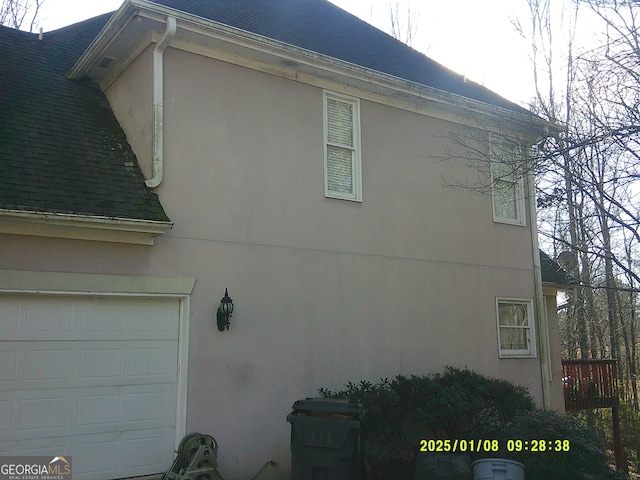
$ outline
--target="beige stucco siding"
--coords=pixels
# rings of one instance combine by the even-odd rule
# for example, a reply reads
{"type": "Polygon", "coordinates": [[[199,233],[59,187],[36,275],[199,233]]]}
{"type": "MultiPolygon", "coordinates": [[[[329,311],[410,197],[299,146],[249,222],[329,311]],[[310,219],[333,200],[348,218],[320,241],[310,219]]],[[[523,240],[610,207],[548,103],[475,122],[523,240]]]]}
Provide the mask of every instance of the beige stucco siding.
{"type": "MultiPolygon", "coordinates": [[[[289,425],[284,420],[294,400],[316,395],[319,387],[339,389],[348,381],[441,371],[445,365],[465,366],[526,385],[540,404],[542,400],[539,359],[498,359],[495,296],[534,299],[535,293],[530,228],[493,223],[490,196],[445,186],[447,181],[474,176],[464,161],[444,160],[448,132],[458,127],[451,123],[366,100],[361,101],[363,196],[362,203],[325,198],[323,182],[323,92],[320,88],[169,48],[165,55],[165,157],[163,182],[156,191],[174,227],[150,247],[12,236],[3,236],[0,263],[6,268],[187,277],[196,279],[190,303],[187,430],[213,434],[220,444],[218,461],[225,478],[250,478],[266,460],[278,460],[280,474],[289,470],[289,425]],[[229,332],[217,332],[214,313],[226,287],[236,306],[229,332]]],[[[151,153],[151,55],[147,49],[105,93],[147,172],[151,153]]]]}
{"type": "Polygon", "coordinates": [[[151,177],[152,142],[153,123],[152,119],[153,103],[151,87],[153,75],[152,70],[152,47],[148,47],[122,74],[116,83],[109,88],[108,95],[110,103],[119,106],[117,119],[127,136],[128,141],[132,147],[137,157],[142,170],[146,178],[151,177]]]}
{"type": "Polygon", "coordinates": [[[443,156],[443,142],[453,125],[418,115],[365,101],[361,105],[363,182],[363,204],[324,199],[323,185],[322,90],[317,88],[174,50],[168,50],[166,57],[165,112],[165,170],[167,178],[157,191],[175,225],[172,234],[254,243],[475,263],[504,264],[529,260],[530,236],[527,229],[496,225],[492,222],[490,197],[478,196],[442,185],[449,176],[455,179],[464,166],[461,162],[444,162],[428,156],[443,156]],[[497,251],[504,259],[496,258],[495,239],[505,237],[505,249],[497,251]],[[488,241],[468,242],[474,234],[488,241]],[[213,224],[204,221],[203,213],[215,220],[213,224]]]}
{"type": "Polygon", "coordinates": [[[494,296],[534,298],[529,229],[493,223],[490,197],[444,186],[446,180],[470,175],[464,162],[439,160],[453,124],[367,101],[361,100],[363,203],[325,199],[323,183],[322,89],[172,49],[165,55],[165,180],[157,191],[175,227],[157,244],[171,243],[166,261],[199,279],[194,294],[190,352],[188,428],[212,431],[242,464],[246,444],[251,446],[250,458],[268,459],[270,448],[286,446],[289,426],[283,420],[294,399],[315,395],[319,387],[341,388],[346,381],[439,371],[446,365],[466,366],[526,384],[540,402],[540,371],[536,360],[498,360],[494,296]],[[223,289],[227,286],[237,305],[230,332],[220,334],[213,324],[214,312],[223,289]]]}

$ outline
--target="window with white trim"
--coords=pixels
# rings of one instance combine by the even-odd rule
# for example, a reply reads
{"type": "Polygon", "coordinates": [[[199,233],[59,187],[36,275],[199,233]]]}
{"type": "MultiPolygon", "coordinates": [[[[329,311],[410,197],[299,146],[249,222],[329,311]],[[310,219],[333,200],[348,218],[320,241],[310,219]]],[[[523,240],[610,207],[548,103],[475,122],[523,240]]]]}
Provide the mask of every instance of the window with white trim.
{"type": "Polygon", "coordinates": [[[496,300],[497,308],[499,356],[502,358],[507,357],[534,357],[535,353],[533,305],[532,300],[508,299],[502,299],[500,298],[496,300]]]}
{"type": "Polygon", "coordinates": [[[519,225],[525,225],[524,187],[523,182],[522,164],[523,160],[521,148],[515,144],[505,141],[492,141],[490,148],[493,213],[494,221],[519,225]]]}
{"type": "Polygon", "coordinates": [[[360,141],[360,128],[359,99],[324,91],[324,139],[325,149],[324,153],[325,167],[325,196],[330,197],[358,201],[362,200],[362,183],[360,141]]]}

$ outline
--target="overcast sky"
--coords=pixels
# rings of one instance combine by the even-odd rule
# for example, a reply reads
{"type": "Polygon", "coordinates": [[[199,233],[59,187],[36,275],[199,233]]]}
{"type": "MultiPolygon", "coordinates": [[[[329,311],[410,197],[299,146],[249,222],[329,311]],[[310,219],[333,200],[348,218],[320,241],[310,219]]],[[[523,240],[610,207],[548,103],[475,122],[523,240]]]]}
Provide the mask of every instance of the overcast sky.
{"type": "MultiPolygon", "coordinates": [[[[399,12],[403,17],[411,7],[414,23],[417,27],[416,35],[412,43],[413,47],[460,74],[482,84],[514,102],[525,105],[532,96],[532,69],[530,59],[530,48],[525,40],[518,35],[512,24],[512,19],[519,19],[526,22],[525,0],[331,0],[335,4],[386,32],[392,31],[387,6],[397,3],[399,12]]],[[[107,12],[115,10],[122,4],[122,0],[44,0],[39,23],[46,32],[107,12]]]]}

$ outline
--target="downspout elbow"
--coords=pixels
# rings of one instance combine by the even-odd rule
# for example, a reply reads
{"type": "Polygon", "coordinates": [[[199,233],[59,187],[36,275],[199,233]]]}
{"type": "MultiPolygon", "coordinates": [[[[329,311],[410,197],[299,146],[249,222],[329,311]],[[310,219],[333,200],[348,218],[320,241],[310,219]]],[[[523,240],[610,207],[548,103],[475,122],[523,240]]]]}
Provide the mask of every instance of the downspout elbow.
{"type": "Polygon", "coordinates": [[[153,125],[152,168],[152,178],[146,180],[145,183],[149,188],[155,188],[162,182],[163,176],[163,113],[163,58],[165,49],[176,34],[177,24],[175,17],[167,17],[165,33],[155,47],[153,53],[153,119],[152,117],[153,125]]]}

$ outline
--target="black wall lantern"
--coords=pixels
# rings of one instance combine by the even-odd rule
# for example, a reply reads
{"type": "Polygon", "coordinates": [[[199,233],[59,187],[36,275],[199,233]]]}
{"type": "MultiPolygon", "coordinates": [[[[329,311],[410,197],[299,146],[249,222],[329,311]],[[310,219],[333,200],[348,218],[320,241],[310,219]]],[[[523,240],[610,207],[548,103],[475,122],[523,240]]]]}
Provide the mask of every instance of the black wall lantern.
{"type": "Polygon", "coordinates": [[[217,310],[217,325],[219,331],[229,330],[230,322],[229,320],[232,315],[234,309],[233,300],[229,297],[227,289],[225,287],[225,293],[224,297],[220,300],[220,305],[217,310]]]}

